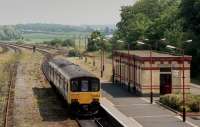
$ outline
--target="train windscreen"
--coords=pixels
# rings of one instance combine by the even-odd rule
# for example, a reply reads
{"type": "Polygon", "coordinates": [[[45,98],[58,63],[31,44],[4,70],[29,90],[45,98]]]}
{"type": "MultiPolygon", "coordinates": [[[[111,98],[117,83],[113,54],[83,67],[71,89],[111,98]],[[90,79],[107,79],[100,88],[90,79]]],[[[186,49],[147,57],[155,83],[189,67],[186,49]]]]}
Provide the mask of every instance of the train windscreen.
{"type": "Polygon", "coordinates": [[[73,79],[71,82],[71,91],[74,92],[95,92],[99,91],[100,87],[100,83],[98,79],[90,78],[81,78],[79,79],[73,79]]]}
{"type": "Polygon", "coordinates": [[[96,80],[92,79],[91,82],[91,90],[94,91],[99,91],[100,87],[99,88],[100,85],[99,80],[96,80]]]}

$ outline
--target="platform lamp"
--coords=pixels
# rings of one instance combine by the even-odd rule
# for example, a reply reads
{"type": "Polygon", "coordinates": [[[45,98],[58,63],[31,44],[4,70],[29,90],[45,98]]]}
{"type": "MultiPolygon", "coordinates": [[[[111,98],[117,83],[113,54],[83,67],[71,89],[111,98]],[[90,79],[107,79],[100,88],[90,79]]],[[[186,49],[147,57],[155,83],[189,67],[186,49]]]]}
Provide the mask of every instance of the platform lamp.
{"type": "MultiPolygon", "coordinates": [[[[113,45],[112,46],[112,81],[114,85],[115,79],[115,72],[114,61],[114,57],[115,49],[113,45]]],[[[124,42],[120,40],[116,40],[116,41],[122,43],[120,42],[124,42]]]]}
{"type": "Polygon", "coordinates": [[[161,41],[166,41],[166,38],[162,38],[161,41]]]}
{"type": "MultiPolygon", "coordinates": [[[[102,52],[103,54],[103,49],[102,48],[99,50],[101,54],[100,53],[101,59],[101,66],[100,64],[101,68],[101,72],[100,70],[101,76],[102,79],[103,75],[103,57],[102,52]]],[[[98,41],[102,39],[99,37],[97,37],[92,40],[94,41],[98,41]]]]}
{"type": "MultiPolygon", "coordinates": [[[[150,44],[145,43],[141,41],[137,41],[137,44],[142,45],[147,45],[150,49],[150,53],[149,51],[150,55],[150,103],[153,104],[153,92],[152,79],[152,48],[150,44]]],[[[145,41],[149,41],[149,39],[144,39],[145,41]]]]}
{"type": "MultiPolygon", "coordinates": [[[[104,59],[104,50],[101,46],[100,52],[101,50],[101,79],[103,77],[103,73],[104,65],[103,61],[104,59]]],[[[103,38],[97,37],[96,40],[99,41],[103,38]]]]}
{"type": "Polygon", "coordinates": [[[112,83],[114,86],[115,80],[115,73],[114,60],[114,48],[112,43],[112,83]]]}
{"type": "MultiPolygon", "coordinates": [[[[183,87],[183,93],[182,91],[183,97],[183,110],[182,114],[183,113],[182,115],[183,119],[182,117],[184,123],[186,120],[186,116],[185,101],[185,68],[184,70],[185,66],[184,62],[185,58],[185,50],[182,48],[178,48],[174,46],[169,45],[165,46],[170,49],[176,50],[180,50],[180,51],[182,54],[182,68],[183,70],[182,71],[183,75],[182,73],[183,87]]],[[[185,43],[189,43],[193,41],[192,40],[189,40],[185,41],[185,43]]]]}
{"type": "Polygon", "coordinates": [[[103,46],[102,50],[103,48],[103,64],[102,68],[103,66],[103,72],[105,69],[105,49],[104,51],[105,46],[105,42],[109,41],[107,40],[109,39],[103,38],[103,44],[102,44],[103,46]]]}
{"type": "MultiPolygon", "coordinates": [[[[129,93],[131,88],[130,87],[130,77],[131,79],[130,74],[130,45],[127,41],[126,44],[127,42],[128,54],[128,89],[129,93]]],[[[126,42],[122,40],[117,40],[117,42],[124,43],[126,42]]]]}
{"type": "Polygon", "coordinates": [[[81,59],[81,54],[80,47],[81,39],[81,35],[79,35],[79,45],[78,43],[79,47],[78,45],[79,49],[78,47],[79,53],[79,59],[81,59]]]}
{"type": "Polygon", "coordinates": [[[88,35],[85,35],[85,51],[87,51],[87,46],[88,42],[87,44],[88,40],[88,35]]]}
{"type": "MultiPolygon", "coordinates": [[[[120,61],[119,59],[120,63],[119,71],[120,73],[120,86],[122,84],[121,79],[121,54],[120,56],[120,61]]],[[[122,40],[117,40],[118,43],[124,43],[124,41],[122,40]]]]}
{"type": "Polygon", "coordinates": [[[131,71],[130,64],[131,66],[130,59],[130,45],[131,44],[127,43],[128,49],[128,75],[129,73],[128,77],[129,81],[128,79],[128,91],[130,92],[131,87],[130,89],[130,81],[131,83],[130,79],[131,77],[130,72],[131,74],[130,69],[131,71]]]}

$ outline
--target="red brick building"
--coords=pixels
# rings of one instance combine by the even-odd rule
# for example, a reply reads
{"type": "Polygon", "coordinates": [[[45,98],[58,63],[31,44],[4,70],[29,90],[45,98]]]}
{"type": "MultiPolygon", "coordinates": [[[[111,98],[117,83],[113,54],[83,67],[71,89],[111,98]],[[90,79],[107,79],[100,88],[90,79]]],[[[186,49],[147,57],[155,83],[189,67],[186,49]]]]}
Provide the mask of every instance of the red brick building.
{"type": "Polygon", "coordinates": [[[180,92],[183,88],[183,69],[184,71],[185,91],[189,93],[190,87],[190,63],[193,57],[189,56],[183,56],[185,57],[173,55],[155,52],[152,52],[152,57],[150,57],[150,51],[144,50],[137,50],[135,51],[130,51],[128,55],[128,51],[114,51],[113,54],[113,67],[114,81],[119,84],[128,88],[129,87],[131,91],[135,90],[140,93],[144,95],[150,93],[150,89],[152,88],[154,95],[157,94],[163,94],[180,92]],[[183,57],[184,59],[184,69],[183,66],[183,57]],[[151,76],[151,70],[152,72],[152,79],[151,76]],[[151,83],[151,79],[152,81],[152,86],[151,83]],[[152,65],[151,63],[152,60],[152,65]]]}

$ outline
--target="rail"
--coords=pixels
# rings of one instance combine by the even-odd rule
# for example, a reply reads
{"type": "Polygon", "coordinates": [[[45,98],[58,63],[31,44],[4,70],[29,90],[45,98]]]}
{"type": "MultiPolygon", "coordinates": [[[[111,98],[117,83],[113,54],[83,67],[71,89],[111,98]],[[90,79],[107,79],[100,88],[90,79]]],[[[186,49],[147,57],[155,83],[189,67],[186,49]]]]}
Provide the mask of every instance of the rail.
{"type": "Polygon", "coordinates": [[[88,119],[90,120],[85,119],[85,120],[76,119],[77,123],[78,123],[79,127],[98,127],[98,126],[95,121],[96,120],[88,119]]]}
{"type": "MultiPolygon", "coordinates": [[[[4,122],[3,127],[9,127],[14,125],[12,125],[13,123],[13,117],[12,119],[13,112],[14,96],[14,90],[13,90],[15,87],[15,83],[17,71],[18,61],[14,62],[16,63],[10,65],[9,67],[10,71],[9,73],[10,73],[9,83],[9,87],[7,95],[6,104],[4,112],[4,122]]],[[[13,48],[16,53],[20,54],[21,52],[21,50],[15,47],[10,47],[13,48]]]]}
{"type": "Polygon", "coordinates": [[[95,123],[96,123],[98,127],[104,127],[101,122],[97,119],[95,119],[95,123]]]}
{"type": "Polygon", "coordinates": [[[2,51],[0,51],[0,54],[2,54],[8,51],[8,47],[4,45],[1,45],[0,43],[0,47],[2,47],[2,51]]]}

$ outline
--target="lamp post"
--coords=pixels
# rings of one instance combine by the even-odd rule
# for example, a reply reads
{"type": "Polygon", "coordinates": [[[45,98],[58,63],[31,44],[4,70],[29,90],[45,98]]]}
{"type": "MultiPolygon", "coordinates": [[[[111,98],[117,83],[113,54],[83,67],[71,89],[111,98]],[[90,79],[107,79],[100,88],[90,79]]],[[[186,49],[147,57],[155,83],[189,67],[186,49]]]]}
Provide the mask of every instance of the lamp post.
{"type": "MultiPolygon", "coordinates": [[[[183,90],[182,95],[183,93],[182,97],[183,95],[183,100],[182,103],[183,101],[182,106],[183,104],[182,118],[183,122],[187,121],[186,120],[186,116],[185,101],[185,63],[184,65],[185,57],[185,53],[184,49],[175,47],[175,46],[168,45],[165,47],[172,49],[180,50],[180,51],[182,54],[182,78],[183,86],[183,90]]],[[[191,40],[188,40],[184,42],[189,43],[193,41],[191,40]]]]}
{"type": "Polygon", "coordinates": [[[101,48],[101,79],[103,76],[103,53],[101,48]]]}
{"type": "Polygon", "coordinates": [[[131,79],[130,71],[131,67],[130,69],[130,44],[128,42],[128,90],[130,93],[130,77],[131,79]]]}
{"type": "Polygon", "coordinates": [[[86,34],[85,39],[85,51],[87,51],[87,46],[88,36],[86,34]]]}
{"type": "Polygon", "coordinates": [[[115,63],[114,57],[115,59],[114,53],[115,53],[113,45],[112,46],[112,81],[114,86],[115,80],[115,68],[114,61],[115,63]]]}
{"type": "Polygon", "coordinates": [[[108,40],[104,38],[103,41],[103,45],[102,43],[103,47],[102,50],[103,48],[103,72],[105,69],[105,51],[104,50],[105,46],[105,42],[108,41],[108,40]]]}
{"type": "MultiPolygon", "coordinates": [[[[105,69],[104,62],[104,53],[105,55],[104,50],[104,48],[103,43],[102,42],[102,45],[103,47],[101,47],[101,77],[103,77],[104,67],[105,69]]],[[[103,42],[103,41],[106,40],[99,37],[97,37],[97,40],[101,40],[103,42]]]]}
{"type": "MultiPolygon", "coordinates": [[[[147,45],[150,49],[150,53],[149,51],[150,55],[150,102],[152,105],[153,101],[153,92],[152,79],[152,60],[153,62],[152,57],[152,48],[150,44],[147,44],[141,41],[137,41],[137,44],[143,45],[147,45]]],[[[144,39],[145,41],[149,41],[149,39],[144,39]]]]}
{"type": "Polygon", "coordinates": [[[112,83],[114,86],[115,78],[115,73],[114,60],[114,50],[112,46],[112,83]]]}
{"type": "MultiPolygon", "coordinates": [[[[101,70],[100,71],[101,79],[103,76],[104,62],[104,51],[102,47],[99,51],[100,51],[100,56],[101,58],[100,63],[101,61],[100,68],[101,70]]],[[[98,41],[102,39],[99,37],[97,37],[92,40],[94,41],[98,41]]]]}
{"type": "MultiPolygon", "coordinates": [[[[131,79],[130,70],[130,45],[127,41],[128,54],[128,90],[130,93],[130,77],[131,79]]],[[[122,40],[116,40],[121,43],[126,43],[122,40]]]]}
{"type": "Polygon", "coordinates": [[[80,49],[81,37],[81,35],[79,35],[79,47],[78,45],[79,48],[79,59],[81,59],[81,55],[80,54],[81,54],[80,49]]]}
{"type": "MultiPolygon", "coordinates": [[[[104,65],[104,50],[102,46],[101,48],[101,79],[103,77],[104,65]]],[[[98,40],[98,41],[102,39],[103,38],[97,37],[96,40],[98,40]]]]}

